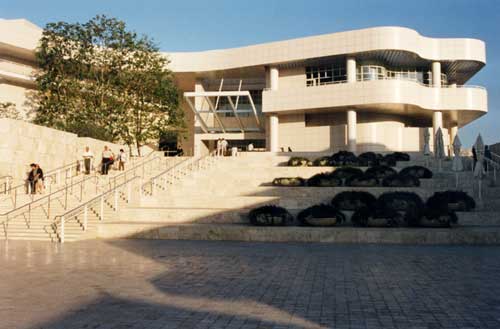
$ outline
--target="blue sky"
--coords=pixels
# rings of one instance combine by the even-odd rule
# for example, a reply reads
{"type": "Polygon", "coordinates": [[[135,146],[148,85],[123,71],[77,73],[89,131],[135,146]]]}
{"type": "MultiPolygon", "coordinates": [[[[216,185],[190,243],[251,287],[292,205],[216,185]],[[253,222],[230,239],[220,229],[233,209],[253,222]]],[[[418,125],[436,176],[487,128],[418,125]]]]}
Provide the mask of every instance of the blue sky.
{"type": "Polygon", "coordinates": [[[97,14],[104,14],[124,20],[129,28],[153,38],[163,51],[189,51],[231,47],[368,27],[393,25],[409,27],[415,29],[424,35],[434,37],[470,37],[485,40],[487,47],[487,65],[469,83],[487,87],[489,95],[489,113],[458,132],[465,145],[471,145],[479,131],[487,143],[500,142],[500,63],[500,0],[280,0],[253,0],[249,1],[227,0],[186,0],[182,1],[160,0],[89,0],[81,1],[59,0],[0,0],[0,18],[25,18],[42,27],[47,23],[55,21],[83,22],[97,14]]]}

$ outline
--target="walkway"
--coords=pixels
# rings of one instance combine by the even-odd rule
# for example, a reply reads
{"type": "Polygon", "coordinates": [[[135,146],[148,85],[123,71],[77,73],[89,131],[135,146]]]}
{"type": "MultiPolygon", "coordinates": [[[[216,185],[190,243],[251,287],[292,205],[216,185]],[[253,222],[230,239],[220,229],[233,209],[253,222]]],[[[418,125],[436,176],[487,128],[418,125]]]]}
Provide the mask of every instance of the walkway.
{"type": "Polygon", "coordinates": [[[116,240],[112,241],[88,241],[62,245],[39,242],[12,241],[0,244],[0,328],[12,329],[35,328],[54,329],[100,328],[196,329],[219,328],[230,329],[285,328],[422,329],[429,328],[500,328],[500,247],[452,247],[292,244],[272,244],[220,242],[116,240]]]}

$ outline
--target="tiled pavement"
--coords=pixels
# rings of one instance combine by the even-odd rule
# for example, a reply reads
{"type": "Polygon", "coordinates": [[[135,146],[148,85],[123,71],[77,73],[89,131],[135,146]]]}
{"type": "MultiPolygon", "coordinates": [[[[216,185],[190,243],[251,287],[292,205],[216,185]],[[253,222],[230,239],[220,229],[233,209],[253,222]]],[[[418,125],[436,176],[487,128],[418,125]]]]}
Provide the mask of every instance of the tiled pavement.
{"type": "Polygon", "coordinates": [[[365,245],[276,244],[213,242],[117,240],[113,241],[89,241],[63,245],[17,241],[0,244],[0,328],[86,328],[113,329],[138,328],[165,329],[169,328],[190,329],[223,328],[227,329],[296,328],[422,329],[427,328],[500,328],[500,247],[381,246],[365,245]]]}

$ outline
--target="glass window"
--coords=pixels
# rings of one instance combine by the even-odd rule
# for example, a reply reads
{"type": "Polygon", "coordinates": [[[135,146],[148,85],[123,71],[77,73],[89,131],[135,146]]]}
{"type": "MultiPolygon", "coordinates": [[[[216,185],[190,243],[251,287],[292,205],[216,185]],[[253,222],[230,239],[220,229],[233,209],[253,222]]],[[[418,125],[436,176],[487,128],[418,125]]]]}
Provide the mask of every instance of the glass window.
{"type": "Polygon", "coordinates": [[[331,65],[306,67],[306,86],[317,86],[345,82],[346,80],[346,71],[345,66],[338,64],[333,64],[331,65]]]}

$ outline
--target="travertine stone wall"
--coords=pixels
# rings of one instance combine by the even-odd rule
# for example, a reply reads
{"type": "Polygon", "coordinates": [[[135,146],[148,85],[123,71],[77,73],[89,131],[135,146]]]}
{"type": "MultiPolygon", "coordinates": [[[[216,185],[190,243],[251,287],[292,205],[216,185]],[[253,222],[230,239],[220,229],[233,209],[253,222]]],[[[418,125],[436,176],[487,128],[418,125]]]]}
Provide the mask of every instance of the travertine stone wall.
{"type": "Polygon", "coordinates": [[[84,147],[88,145],[98,158],[106,144],[116,153],[121,148],[127,149],[123,146],[89,138],[80,138],[75,134],[65,132],[54,129],[36,125],[26,122],[18,120],[6,119],[0,119],[0,176],[7,175],[12,175],[17,182],[24,178],[31,162],[39,163],[43,169],[47,171],[76,161],[81,158],[84,147]]]}

